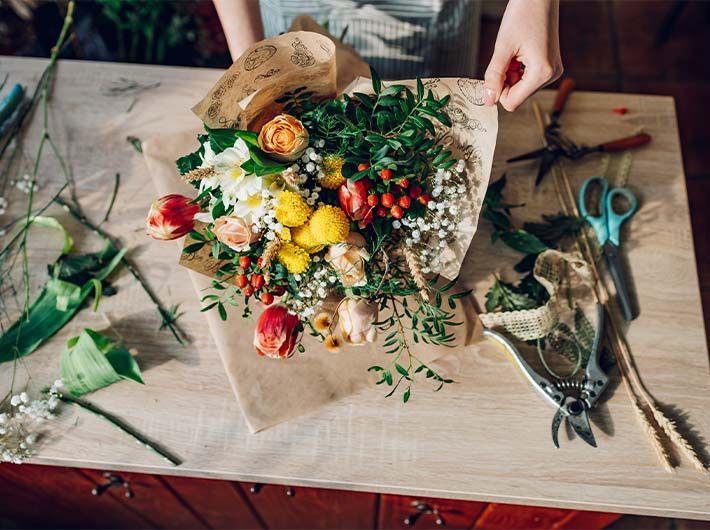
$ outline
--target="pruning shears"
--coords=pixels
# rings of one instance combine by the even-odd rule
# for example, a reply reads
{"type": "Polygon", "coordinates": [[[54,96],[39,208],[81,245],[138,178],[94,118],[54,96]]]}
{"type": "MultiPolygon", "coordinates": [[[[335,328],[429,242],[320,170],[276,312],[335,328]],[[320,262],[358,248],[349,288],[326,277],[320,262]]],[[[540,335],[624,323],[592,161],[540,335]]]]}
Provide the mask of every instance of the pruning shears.
{"type": "Polygon", "coordinates": [[[576,85],[572,78],[566,78],[560,84],[550,117],[549,124],[545,126],[544,134],[547,146],[509,159],[505,162],[510,163],[527,160],[540,159],[535,185],[538,186],[555,162],[561,157],[575,160],[592,153],[606,152],[607,153],[624,151],[628,149],[639,147],[650,142],[651,136],[645,133],[641,133],[591,146],[577,144],[561,132],[559,120],[570,94],[576,85]]]}
{"type": "Polygon", "coordinates": [[[593,408],[608,385],[609,378],[599,365],[599,353],[604,332],[604,310],[602,304],[597,304],[597,325],[590,355],[583,375],[576,379],[569,378],[552,381],[537,373],[526,361],[512,342],[505,336],[498,332],[484,327],[483,335],[508,353],[522,371],[526,378],[545,401],[556,409],[551,426],[551,434],[554,445],[559,448],[559,427],[565,419],[578,436],[595,448],[597,444],[589,420],[588,413],[593,408]]]}

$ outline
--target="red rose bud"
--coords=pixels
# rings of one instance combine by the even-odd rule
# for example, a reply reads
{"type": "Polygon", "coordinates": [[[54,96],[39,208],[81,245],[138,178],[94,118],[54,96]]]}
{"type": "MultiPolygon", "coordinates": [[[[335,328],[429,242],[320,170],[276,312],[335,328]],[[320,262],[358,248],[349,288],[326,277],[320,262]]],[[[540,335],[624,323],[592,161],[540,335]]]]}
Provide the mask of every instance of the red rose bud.
{"type": "Polygon", "coordinates": [[[243,288],[247,286],[248,282],[248,280],[246,276],[242,274],[238,274],[235,278],[235,282],[236,284],[239,288],[243,288]]]}
{"type": "Polygon", "coordinates": [[[405,196],[400,197],[398,201],[399,206],[403,208],[404,209],[409,209],[411,205],[411,201],[410,197],[405,195],[405,196]]]}
{"type": "Polygon", "coordinates": [[[399,205],[395,205],[391,208],[390,212],[392,216],[396,219],[400,219],[403,217],[404,213],[403,209],[399,205]]]}
{"type": "Polygon", "coordinates": [[[370,168],[370,164],[368,163],[361,163],[357,166],[357,170],[360,171],[364,171],[370,168]]]}
{"type": "Polygon", "coordinates": [[[395,201],[395,197],[392,193],[386,192],[388,193],[384,193],[381,197],[381,204],[386,208],[390,208],[394,205],[395,201]]]}
{"type": "Polygon", "coordinates": [[[271,305],[264,310],[257,323],[254,336],[254,347],[259,355],[275,358],[287,358],[292,354],[297,342],[298,334],[297,327],[299,323],[298,317],[289,313],[286,307],[282,305],[271,305]]]}
{"type": "Polygon", "coordinates": [[[409,193],[410,197],[414,199],[416,199],[421,196],[423,192],[422,187],[418,185],[415,185],[410,188],[409,193]]]}
{"type": "Polygon", "coordinates": [[[171,194],[160,198],[153,202],[146,220],[147,234],[154,239],[163,240],[172,240],[180,238],[190,232],[194,227],[194,217],[200,210],[199,206],[190,198],[179,194],[171,194]]]}
{"type": "Polygon", "coordinates": [[[341,207],[351,220],[357,221],[360,228],[364,228],[369,224],[372,219],[372,212],[373,208],[368,204],[368,192],[372,185],[370,181],[365,179],[361,179],[354,182],[348,180],[338,188],[338,196],[341,207]]]}

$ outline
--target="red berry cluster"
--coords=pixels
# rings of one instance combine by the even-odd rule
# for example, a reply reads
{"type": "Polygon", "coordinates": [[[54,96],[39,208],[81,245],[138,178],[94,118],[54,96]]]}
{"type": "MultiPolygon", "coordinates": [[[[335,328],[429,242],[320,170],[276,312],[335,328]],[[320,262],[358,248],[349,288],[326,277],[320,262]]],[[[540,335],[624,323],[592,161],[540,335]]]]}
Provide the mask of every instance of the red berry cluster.
{"type": "MultiPolygon", "coordinates": [[[[412,201],[415,200],[426,206],[429,201],[429,197],[418,184],[412,185],[407,178],[396,179],[393,170],[386,168],[379,171],[379,175],[383,182],[390,183],[392,180],[396,185],[388,191],[379,195],[375,192],[368,195],[367,202],[370,207],[375,208],[378,216],[383,217],[391,216],[396,219],[401,219],[412,205],[412,201]]],[[[358,171],[363,171],[370,168],[370,164],[364,163],[358,164],[358,171]]]]}
{"type": "Polygon", "coordinates": [[[266,280],[264,275],[260,272],[262,263],[261,257],[257,261],[254,267],[250,256],[241,256],[239,259],[239,266],[243,271],[235,276],[235,283],[241,290],[243,295],[248,298],[257,294],[260,301],[266,305],[270,305],[274,300],[274,296],[282,296],[285,292],[285,288],[280,285],[266,285],[266,280]]]}

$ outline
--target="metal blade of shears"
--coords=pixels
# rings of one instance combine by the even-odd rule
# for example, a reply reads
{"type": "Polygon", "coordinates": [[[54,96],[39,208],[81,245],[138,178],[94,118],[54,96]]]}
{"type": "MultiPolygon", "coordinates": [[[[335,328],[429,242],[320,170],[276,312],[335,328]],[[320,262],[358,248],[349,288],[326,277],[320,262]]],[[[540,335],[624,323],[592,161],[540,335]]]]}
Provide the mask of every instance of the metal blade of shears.
{"type": "Polygon", "coordinates": [[[567,415],[567,419],[570,424],[577,435],[585,441],[585,442],[593,447],[597,447],[597,444],[591,429],[586,408],[584,411],[577,415],[573,415],[571,414],[567,415]]]}
{"type": "Polygon", "coordinates": [[[558,435],[560,426],[563,421],[565,417],[565,414],[561,408],[558,408],[553,418],[552,423],[551,429],[552,439],[554,444],[556,448],[559,448],[559,444],[558,435]]]}
{"type": "Polygon", "coordinates": [[[544,177],[548,172],[556,160],[558,156],[553,152],[548,149],[543,156],[540,162],[537,175],[535,181],[535,185],[536,187],[540,184],[544,177]]]}
{"type": "Polygon", "coordinates": [[[541,148],[506,160],[506,163],[518,162],[519,161],[536,159],[544,156],[545,152],[549,151],[547,147],[541,148]]]}

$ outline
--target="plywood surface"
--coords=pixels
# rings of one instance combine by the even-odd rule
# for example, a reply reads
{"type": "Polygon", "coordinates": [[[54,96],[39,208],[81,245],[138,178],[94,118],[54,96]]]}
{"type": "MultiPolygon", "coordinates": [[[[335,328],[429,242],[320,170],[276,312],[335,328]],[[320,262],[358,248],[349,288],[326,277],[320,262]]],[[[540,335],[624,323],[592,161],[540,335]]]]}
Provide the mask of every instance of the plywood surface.
{"type": "MultiPolygon", "coordinates": [[[[24,360],[18,373],[23,381],[31,374],[30,389],[42,387],[56,378],[63,342],[83,327],[111,326],[139,350],[146,386],[123,381],[90,397],[182,456],[184,465],[173,468],[100,420],[68,409],[53,423],[35,462],[39,463],[457,498],[511,503],[710,519],[710,482],[684,462],[676,474],[670,476],[660,466],[635,417],[623,388],[615,386],[593,417],[598,449],[563,437],[561,450],[553,448],[549,433],[552,411],[539,399],[507,360],[491,347],[472,348],[462,357],[456,384],[436,394],[419,387],[408,404],[384,399],[380,388],[371,388],[312,414],[253,435],[248,432],[204,322],[188,273],[177,265],[178,245],[154,243],[144,236],[143,220],[154,193],[143,162],[124,139],[130,134],[145,139],[158,132],[182,130],[196,124],[188,109],[221,74],[215,70],[61,62],[51,114],[52,134],[68,157],[77,179],[79,198],[92,217],[100,221],[109,201],[115,172],[120,172],[122,182],[113,213],[105,228],[120,236],[145,276],[166,303],[179,303],[184,315],[180,321],[192,342],[179,347],[167,332],[158,332],[159,319],[143,292],[124,271],[117,276],[118,295],[104,300],[98,315],[86,310],[40,350],[24,360]],[[162,83],[156,88],[138,93],[118,89],[133,81],[141,84],[162,83]]],[[[708,358],[673,100],[665,97],[587,93],[575,93],[563,118],[568,133],[589,143],[632,132],[640,124],[654,137],[652,146],[636,153],[629,182],[642,200],[642,208],[624,232],[625,249],[640,302],[641,316],[628,328],[628,338],[640,372],[651,392],[703,443],[710,435],[710,386],[708,358]],[[625,105],[631,112],[622,118],[610,110],[625,105]]],[[[491,246],[488,223],[482,222],[469,254],[465,279],[480,301],[494,272],[509,270],[518,257],[501,246],[491,246]]],[[[506,157],[539,146],[539,137],[530,105],[513,114],[502,112],[493,178],[502,174],[506,157]]],[[[528,203],[523,213],[529,217],[558,211],[551,180],[535,191],[531,166],[508,170],[509,198],[528,203]]],[[[45,62],[2,57],[0,71],[14,81],[35,84],[45,62]]],[[[38,205],[51,195],[61,178],[55,165],[48,162],[41,172],[38,205]]],[[[598,171],[599,159],[591,159],[568,169],[576,183],[598,171]]],[[[41,282],[52,248],[33,252],[32,277],[41,282]]],[[[81,231],[59,209],[51,210],[77,234],[81,231]]],[[[6,388],[11,374],[8,365],[1,365],[0,382],[6,388]]],[[[536,97],[549,107],[553,94],[545,92],[536,97]]],[[[34,126],[30,140],[41,132],[34,126]]],[[[25,154],[32,157],[31,140],[25,154]]]]}

